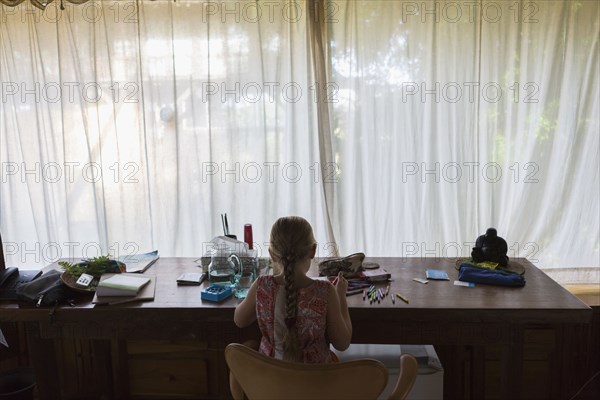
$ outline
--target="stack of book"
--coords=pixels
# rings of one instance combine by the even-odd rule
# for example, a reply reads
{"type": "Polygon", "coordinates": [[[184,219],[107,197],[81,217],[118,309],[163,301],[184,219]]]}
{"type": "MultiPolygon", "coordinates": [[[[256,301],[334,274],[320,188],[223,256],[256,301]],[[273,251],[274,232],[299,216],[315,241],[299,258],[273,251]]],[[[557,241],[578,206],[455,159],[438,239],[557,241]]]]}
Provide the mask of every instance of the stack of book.
{"type": "Polygon", "coordinates": [[[136,274],[120,273],[122,274],[106,274],[102,275],[100,281],[97,286],[93,303],[98,304],[119,304],[133,301],[150,300],[154,298],[156,276],[148,276],[136,274]]]}
{"type": "Polygon", "coordinates": [[[136,296],[139,292],[141,288],[150,282],[150,278],[143,276],[134,276],[123,274],[115,274],[100,281],[96,289],[96,294],[99,296],[136,296]]]}

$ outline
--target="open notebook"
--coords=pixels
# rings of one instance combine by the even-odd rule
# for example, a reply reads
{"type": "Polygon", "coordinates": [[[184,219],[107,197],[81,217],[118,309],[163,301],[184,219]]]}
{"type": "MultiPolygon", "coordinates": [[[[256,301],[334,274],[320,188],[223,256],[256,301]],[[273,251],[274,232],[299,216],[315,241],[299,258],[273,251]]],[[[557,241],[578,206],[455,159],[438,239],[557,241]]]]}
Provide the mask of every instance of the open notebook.
{"type": "Polygon", "coordinates": [[[134,273],[136,272],[141,273],[145,271],[159,259],[158,249],[154,251],[142,254],[133,254],[120,257],[118,260],[122,262],[126,265],[126,272],[130,273],[134,273]]]}

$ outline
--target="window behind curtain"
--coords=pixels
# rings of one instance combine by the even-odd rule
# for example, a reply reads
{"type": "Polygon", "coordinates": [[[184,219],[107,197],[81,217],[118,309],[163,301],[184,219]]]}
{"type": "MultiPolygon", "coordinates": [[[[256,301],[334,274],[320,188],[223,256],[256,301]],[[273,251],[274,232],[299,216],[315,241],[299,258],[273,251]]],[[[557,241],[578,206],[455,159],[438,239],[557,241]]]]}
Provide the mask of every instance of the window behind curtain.
{"type": "Polygon", "coordinates": [[[57,256],[159,249],[163,255],[198,256],[203,243],[221,232],[219,214],[227,211],[234,233],[241,235],[243,223],[253,223],[257,242],[267,241],[270,224],[280,215],[301,214],[313,222],[322,255],[331,255],[322,208],[324,178],[335,191],[329,205],[340,255],[362,250],[369,255],[449,257],[467,256],[476,237],[493,225],[509,243],[509,257],[522,256],[554,271],[561,281],[598,281],[600,246],[598,108],[598,3],[594,1],[469,2],[325,1],[322,20],[311,21],[308,8],[317,2],[221,2],[140,0],[128,2],[94,2],[62,11],[52,2],[44,14],[25,3],[14,9],[0,7],[0,79],[4,83],[0,114],[0,152],[3,169],[0,214],[5,241],[16,247],[7,252],[10,264],[43,264],[57,256]],[[328,82],[317,81],[314,60],[314,32],[320,32],[327,47],[328,82]],[[332,163],[325,163],[318,139],[333,137],[332,163]],[[330,130],[317,122],[329,112],[330,130]],[[325,28],[321,31],[308,29],[315,22],[325,28]],[[58,102],[51,90],[63,90],[58,102]]]}
{"type": "Polygon", "coordinates": [[[254,238],[264,256],[271,224],[281,215],[304,215],[314,226],[322,255],[329,254],[321,223],[321,169],[317,148],[315,85],[307,41],[307,11],[305,2],[278,2],[267,5],[250,2],[144,1],[92,2],[76,7],[65,3],[66,11],[51,3],[44,13],[25,3],[14,9],[0,7],[0,76],[10,93],[1,104],[1,157],[4,168],[0,212],[10,265],[43,265],[61,256],[92,256],[109,252],[116,255],[158,248],[162,256],[201,256],[204,243],[223,233],[219,214],[228,213],[230,230],[241,239],[245,222],[254,224],[254,238]]]}
{"type": "Polygon", "coordinates": [[[345,252],[368,249],[368,254],[389,256],[444,257],[469,256],[474,240],[489,227],[496,227],[509,244],[509,257],[527,257],[543,268],[556,268],[552,273],[562,281],[598,282],[600,261],[598,78],[598,1],[469,2],[333,1],[329,7],[338,9],[339,22],[330,25],[331,79],[339,88],[339,100],[333,108],[335,155],[341,172],[336,205],[340,236],[345,252]]]}

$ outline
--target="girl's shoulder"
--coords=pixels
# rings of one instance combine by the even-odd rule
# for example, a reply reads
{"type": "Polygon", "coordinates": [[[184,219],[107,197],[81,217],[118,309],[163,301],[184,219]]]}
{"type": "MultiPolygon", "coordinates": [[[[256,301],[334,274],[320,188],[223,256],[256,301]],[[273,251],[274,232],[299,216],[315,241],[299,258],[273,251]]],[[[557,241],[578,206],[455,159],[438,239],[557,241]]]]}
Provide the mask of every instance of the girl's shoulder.
{"type": "Polygon", "coordinates": [[[327,279],[325,279],[322,277],[318,278],[312,278],[312,281],[313,279],[315,285],[318,285],[324,287],[328,287],[333,286],[331,282],[327,279]]]}
{"type": "Polygon", "coordinates": [[[268,275],[264,275],[258,277],[255,282],[256,288],[256,296],[258,302],[262,303],[268,299],[273,299],[275,295],[277,288],[277,284],[273,278],[273,276],[268,275]]]}
{"type": "Polygon", "coordinates": [[[261,275],[256,279],[257,281],[257,285],[260,287],[269,287],[276,286],[277,284],[274,278],[274,276],[270,275],[261,275]]]}
{"type": "Polygon", "coordinates": [[[327,293],[333,286],[328,280],[314,279],[313,280],[313,284],[309,287],[316,291],[322,293],[327,293]]]}

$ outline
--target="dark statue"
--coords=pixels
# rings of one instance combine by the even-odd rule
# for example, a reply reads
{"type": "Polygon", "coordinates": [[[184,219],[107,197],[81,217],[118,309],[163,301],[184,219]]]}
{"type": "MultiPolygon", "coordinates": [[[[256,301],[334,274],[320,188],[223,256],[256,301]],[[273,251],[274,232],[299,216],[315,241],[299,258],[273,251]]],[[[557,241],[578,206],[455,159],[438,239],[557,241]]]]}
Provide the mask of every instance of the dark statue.
{"type": "Polygon", "coordinates": [[[479,236],[476,241],[475,246],[472,251],[471,255],[474,262],[492,261],[499,264],[503,267],[507,266],[509,260],[507,256],[508,247],[506,241],[502,238],[498,236],[495,228],[489,228],[484,235],[479,236]]]}

